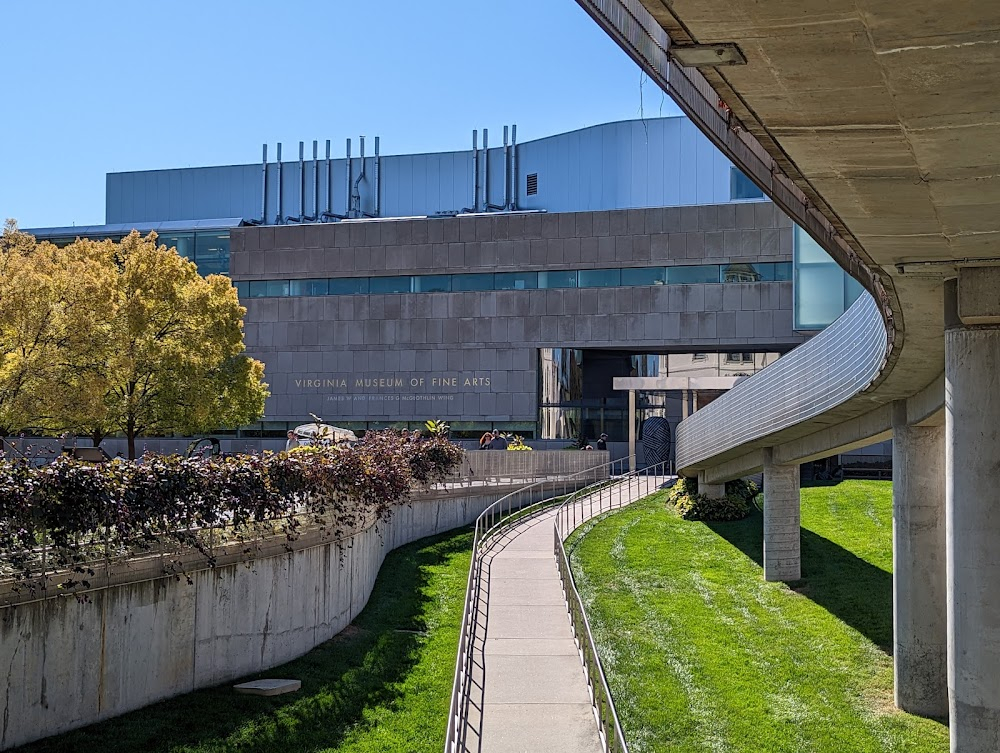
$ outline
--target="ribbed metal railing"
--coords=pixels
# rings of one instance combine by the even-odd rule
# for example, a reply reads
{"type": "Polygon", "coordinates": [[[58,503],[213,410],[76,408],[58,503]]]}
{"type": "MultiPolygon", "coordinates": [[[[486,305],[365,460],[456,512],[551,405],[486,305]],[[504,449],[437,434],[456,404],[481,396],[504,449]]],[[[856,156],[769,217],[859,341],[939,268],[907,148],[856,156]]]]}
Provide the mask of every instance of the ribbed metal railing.
{"type": "Polygon", "coordinates": [[[729,450],[811,419],[841,404],[869,387],[885,366],[888,346],[886,325],[874,300],[869,294],[863,294],[841,317],[819,334],[753,376],[739,383],[727,393],[680,423],[676,431],[676,468],[683,469],[701,463],[729,450]]]}
{"type": "Polygon", "coordinates": [[[465,750],[473,672],[473,640],[476,633],[479,612],[476,606],[480,598],[480,574],[482,567],[483,555],[495,538],[525,517],[557,502],[560,495],[607,482],[613,475],[624,475],[632,458],[624,458],[616,461],[608,462],[580,471],[530,484],[499,499],[480,514],[475,523],[472,556],[467,585],[444,749],[446,753],[457,753],[465,750]]]}
{"type": "Polygon", "coordinates": [[[580,525],[594,518],[625,506],[655,491],[670,469],[666,461],[639,471],[632,471],[606,483],[589,486],[570,495],[561,503],[554,519],[554,549],[573,630],[586,673],[592,701],[604,748],[609,753],[628,753],[628,749],[580,594],[576,586],[564,542],[580,525]]]}

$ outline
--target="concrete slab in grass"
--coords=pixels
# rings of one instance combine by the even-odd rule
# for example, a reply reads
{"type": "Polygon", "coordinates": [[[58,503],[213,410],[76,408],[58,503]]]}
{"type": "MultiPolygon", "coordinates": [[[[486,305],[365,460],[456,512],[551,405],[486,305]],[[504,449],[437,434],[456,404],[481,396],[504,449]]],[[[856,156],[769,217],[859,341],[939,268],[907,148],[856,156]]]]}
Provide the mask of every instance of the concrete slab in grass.
{"type": "Polygon", "coordinates": [[[234,690],[239,693],[245,694],[265,696],[274,696],[298,691],[301,687],[301,681],[288,679],[265,679],[238,684],[234,686],[234,690]]]}

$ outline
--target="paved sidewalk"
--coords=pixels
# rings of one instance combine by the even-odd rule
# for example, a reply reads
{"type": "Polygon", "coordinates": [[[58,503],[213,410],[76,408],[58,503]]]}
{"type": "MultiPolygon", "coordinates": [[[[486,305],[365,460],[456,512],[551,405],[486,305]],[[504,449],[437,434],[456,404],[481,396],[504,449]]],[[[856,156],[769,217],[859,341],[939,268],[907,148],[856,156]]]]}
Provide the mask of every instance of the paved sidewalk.
{"type": "MultiPolygon", "coordinates": [[[[471,753],[600,753],[603,749],[584,669],[574,637],[554,553],[554,510],[546,511],[525,520],[500,536],[483,555],[480,599],[477,608],[477,629],[472,641],[474,671],[464,749],[471,753]]],[[[652,492],[662,480],[650,478],[648,484],[604,490],[604,499],[626,504],[652,492]]],[[[577,523],[588,518],[591,510],[596,511],[585,496],[578,504],[577,523]]]]}

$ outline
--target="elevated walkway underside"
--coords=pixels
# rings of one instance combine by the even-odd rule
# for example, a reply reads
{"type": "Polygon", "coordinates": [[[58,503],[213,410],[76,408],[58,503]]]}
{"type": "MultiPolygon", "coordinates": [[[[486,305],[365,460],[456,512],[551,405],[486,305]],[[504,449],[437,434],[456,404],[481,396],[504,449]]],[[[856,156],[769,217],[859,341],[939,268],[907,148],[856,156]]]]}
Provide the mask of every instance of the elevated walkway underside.
{"type": "Polygon", "coordinates": [[[792,3],[720,0],[577,0],[738,166],[870,292],[829,329],[680,424],[677,431],[677,466],[684,475],[698,475],[704,492],[723,494],[722,482],[764,468],[764,570],[783,580],[799,578],[798,463],[889,437],[894,437],[894,654],[897,706],[918,713],[949,717],[952,752],[994,753],[1000,746],[1000,520],[995,511],[997,460],[1000,456],[1000,253],[1000,4],[989,0],[808,0],[792,3]]]}

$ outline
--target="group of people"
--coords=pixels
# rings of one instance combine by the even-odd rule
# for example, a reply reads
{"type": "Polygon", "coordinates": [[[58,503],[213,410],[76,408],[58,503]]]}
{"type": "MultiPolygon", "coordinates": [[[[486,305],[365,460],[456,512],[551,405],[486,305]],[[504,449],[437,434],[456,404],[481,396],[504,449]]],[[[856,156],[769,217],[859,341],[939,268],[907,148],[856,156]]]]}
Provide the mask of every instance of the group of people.
{"type": "Polygon", "coordinates": [[[479,443],[480,450],[490,449],[497,450],[506,450],[508,447],[508,441],[500,434],[498,430],[486,431],[481,437],[479,443]]]}

